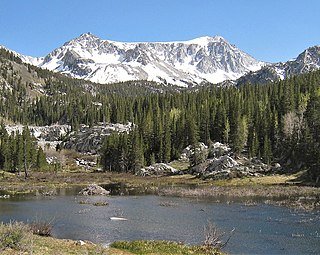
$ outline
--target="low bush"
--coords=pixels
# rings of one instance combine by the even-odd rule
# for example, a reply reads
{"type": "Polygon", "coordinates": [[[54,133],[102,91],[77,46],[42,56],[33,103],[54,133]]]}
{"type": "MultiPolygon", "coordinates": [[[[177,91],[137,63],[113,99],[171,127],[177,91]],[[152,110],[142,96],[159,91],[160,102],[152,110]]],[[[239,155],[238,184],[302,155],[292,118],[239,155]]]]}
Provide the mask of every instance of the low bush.
{"type": "Polygon", "coordinates": [[[52,232],[52,227],[51,223],[44,222],[40,221],[36,221],[29,224],[32,233],[41,236],[51,236],[52,232]]]}
{"type": "Polygon", "coordinates": [[[0,223],[0,251],[5,249],[24,250],[26,249],[28,243],[28,239],[31,237],[31,232],[30,228],[26,225],[20,222],[11,222],[7,224],[0,223]]]}

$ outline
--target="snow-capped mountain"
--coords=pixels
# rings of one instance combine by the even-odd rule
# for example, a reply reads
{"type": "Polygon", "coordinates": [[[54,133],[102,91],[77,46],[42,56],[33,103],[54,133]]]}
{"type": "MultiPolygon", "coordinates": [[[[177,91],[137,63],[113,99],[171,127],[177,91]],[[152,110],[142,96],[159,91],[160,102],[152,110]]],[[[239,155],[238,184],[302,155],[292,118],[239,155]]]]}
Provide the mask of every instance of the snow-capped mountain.
{"type": "Polygon", "coordinates": [[[299,54],[297,58],[288,61],[284,63],[278,63],[266,65],[266,66],[255,72],[251,72],[238,79],[237,84],[240,85],[245,83],[258,84],[263,84],[292,77],[292,76],[318,70],[320,69],[320,45],[317,46],[314,46],[307,49],[300,54],[299,54]]]}
{"type": "Polygon", "coordinates": [[[37,57],[26,56],[24,55],[9,49],[1,45],[0,44],[0,49],[4,49],[8,51],[13,53],[14,55],[18,57],[25,63],[31,64],[32,65],[37,66],[41,64],[43,62],[44,58],[42,57],[37,58],[37,57]]]}
{"type": "Polygon", "coordinates": [[[173,42],[161,42],[127,43],[103,40],[90,33],[86,33],[77,38],[66,43],[43,58],[35,59],[24,57],[23,60],[41,67],[75,77],[88,80],[99,83],[109,83],[132,80],[146,80],[174,84],[180,86],[187,86],[199,84],[204,81],[208,81],[212,83],[218,83],[227,80],[234,80],[251,71],[256,71],[265,66],[264,62],[258,61],[229,43],[223,38],[219,36],[211,37],[201,37],[189,41],[173,42]]]}

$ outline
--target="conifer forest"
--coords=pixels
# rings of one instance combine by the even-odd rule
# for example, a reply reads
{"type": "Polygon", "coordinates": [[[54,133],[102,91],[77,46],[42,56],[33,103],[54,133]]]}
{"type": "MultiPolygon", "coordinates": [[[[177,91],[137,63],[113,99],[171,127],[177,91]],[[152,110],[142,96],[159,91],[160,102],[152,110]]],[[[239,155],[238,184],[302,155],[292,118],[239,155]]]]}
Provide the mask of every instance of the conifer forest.
{"type": "MultiPolygon", "coordinates": [[[[284,80],[263,85],[257,84],[247,84],[239,86],[218,86],[206,84],[196,89],[180,89],[173,86],[166,86],[153,82],[126,82],[115,84],[103,85],[75,79],[25,64],[15,55],[1,48],[0,55],[1,94],[0,101],[0,114],[2,122],[32,125],[70,124],[73,130],[77,130],[81,124],[92,125],[100,122],[119,123],[134,123],[130,132],[108,136],[104,141],[100,154],[100,163],[105,171],[134,172],[139,168],[158,162],[169,162],[178,158],[183,148],[189,145],[197,146],[201,141],[209,146],[214,142],[228,143],[236,155],[245,155],[250,158],[255,157],[260,158],[266,163],[280,162],[290,173],[303,167],[307,169],[311,179],[316,179],[320,172],[320,72],[317,71],[292,77],[284,80]],[[37,87],[31,78],[42,81],[41,88],[37,87]]],[[[21,135],[18,134],[9,137],[2,124],[0,136],[0,168],[7,171],[22,171],[28,167],[41,168],[45,163],[43,152],[35,146],[32,138],[26,128],[21,135]]],[[[190,164],[201,163],[202,157],[195,157],[190,164]]]]}

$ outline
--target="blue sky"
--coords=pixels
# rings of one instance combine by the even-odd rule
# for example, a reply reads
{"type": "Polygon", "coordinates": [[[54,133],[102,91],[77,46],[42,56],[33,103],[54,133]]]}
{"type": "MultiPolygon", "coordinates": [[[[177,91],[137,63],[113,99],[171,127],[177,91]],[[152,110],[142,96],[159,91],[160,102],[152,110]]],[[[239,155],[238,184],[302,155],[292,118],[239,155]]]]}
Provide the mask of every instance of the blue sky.
{"type": "Polygon", "coordinates": [[[271,62],[284,61],[295,57],[306,48],[315,45],[320,45],[320,0],[314,0],[174,0],[56,0],[52,1],[36,0],[2,0],[0,4],[0,44],[25,55],[38,56],[44,56],[64,43],[86,32],[91,32],[101,38],[110,40],[131,42],[142,41],[168,41],[187,40],[206,35],[210,36],[219,35],[257,59],[271,62]]]}

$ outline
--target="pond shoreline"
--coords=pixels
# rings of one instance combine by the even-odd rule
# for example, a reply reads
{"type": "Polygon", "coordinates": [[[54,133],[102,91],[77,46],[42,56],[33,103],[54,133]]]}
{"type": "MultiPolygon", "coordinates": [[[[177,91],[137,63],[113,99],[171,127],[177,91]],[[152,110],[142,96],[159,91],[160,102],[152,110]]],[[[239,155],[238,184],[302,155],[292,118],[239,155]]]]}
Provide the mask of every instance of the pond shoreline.
{"type": "Polygon", "coordinates": [[[160,189],[158,194],[162,196],[168,196],[183,197],[203,199],[214,199],[215,202],[224,202],[228,203],[239,202],[247,206],[253,206],[257,204],[257,202],[267,204],[271,204],[280,206],[284,206],[296,209],[300,209],[306,211],[320,210],[319,188],[310,187],[273,185],[271,186],[239,186],[235,187],[211,186],[190,188],[182,187],[173,187],[160,189]]]}
{"type": "MultiPolygon", "coordinates": [[[[32,221],[35,212],[41,211],[42,219],[56,219],[53,235],[62,239],[89,240],[94,243],[108,244],[120,240],[166,239],[181,242],[192,245],[202,244],[203,227],[209,219],[222,231],[227,233],[236,227],[236,234],[226,252],[245,251],[270,253],[270,248],[275,253],[284,248],[292,251],[291,244],[298,242],[300,246],[304,241],[307,237],[311,248],[307,251],[316,249],[318,234],[316,227],[320,219],[318,212],[305,212],[272,205],[268,200],[284,202],[282,195],[274,199],[271,192],[278,192],[287,193],[290,189],[292,198],[303,194],[309,197],[319,190],[311,187],[307,187],[276,185],[225,186],[209,183],[194,184],[194,180],[189,180],[188,184],[180,179],[170,183],[161,179],[161,185],[150,184],[156,179],[149,178],[145,186],[156,186],[154,195],[131,196],[126,194],[113,196],[76,196],[83,184],[77,184],[57,187],[57,193],[49,197],[40,192],[35,198],[34,194],[10,197],[8,201],[0,199],[3,210],[3,218],[6,223],[12,218],[25,222],[32,221]],[[250,243],[253,237],[259,245],[246,248],[241,246],[241,243],[250,243]],[[273,244],[279,237],[273,233],[279,233],[282,239],[281,245],[274,246],[273,244]],[[126,217],[127,221],[111,221],[114,216],[126,217]],[[271,241],[265,249],[263,245],[266,238],[270,238],[271,241]],[[99,202],[109,202],[104,206],[94,206],[99,202]],[[261,198],[263,189],[267,198],[261,198]],[[57,213],[54,208],[62,208],[57,213]],[[288,245],[286,239],[291,238],[288,245]]],[[[130,191],[136,187],[142,187],[136,184],[140,179],[131,178],[130,184],[116,183],[112,176],[112,184],[121,188],[121,192],[130,191]]],[[[68,244],[73,247],[76,241],[68,244]]],[[[124,245],[131,248],[131,243],[124,245]]],[[[303,247],[300,252],[308,247],[303,247]]]]}
{"type": "Polygon", "coordinates": [[[283,175],[271,176],[264,178],[248,178],[235,180],[215,181],[204,181],[188,175],[178,176],[148,177],[141,177],[129,174],[122,174],[106,172],[101,173],[83,172],[64,172],[56,174],[41,172],[35,172],[29,179],[25,180],[22,176],[10,175],[0,179],[0,199],[5,198],[4,195],[8,195],[12,196],[24,194],[31,194],[48,196],[56,194],[56,190],[62,188],[68,188],[83,187],[89,184],[96,183],[103,186],[119,184],[121,188],[116,195],[134,195],[153,194],[163,196],[187,197],[213,199],[218,202],[221,200],[231,202],[240,200],[243,204],[253,205],[252,200],[259,199],[263,203],[285,206],[308,211],[315,210],[320,210],[320,188],[295,184],[293,177],[283,175]]]}

